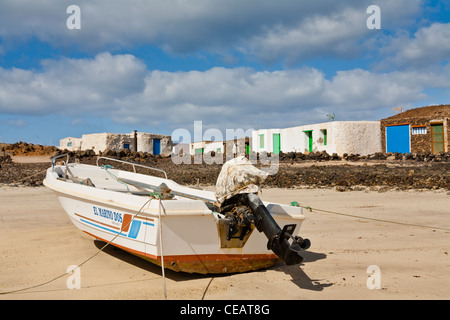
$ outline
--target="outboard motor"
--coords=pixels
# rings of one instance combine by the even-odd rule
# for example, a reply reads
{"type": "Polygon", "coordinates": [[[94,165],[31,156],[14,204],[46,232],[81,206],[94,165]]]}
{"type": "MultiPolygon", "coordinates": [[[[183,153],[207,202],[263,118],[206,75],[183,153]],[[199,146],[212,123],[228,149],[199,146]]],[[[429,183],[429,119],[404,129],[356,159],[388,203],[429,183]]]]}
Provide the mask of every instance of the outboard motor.
{"type": "Polygon", "coordinates": [[[216,197],[222,213],[225,217],[222,223],[227,241],[234,239],[240,240],[241,245],[244,245],[246,240],[255,227],[259,232],[263,232],[268,239],[267,248],[272,251],[289,266],[303,262],[303,258],[299,253],[303,250],[310,248],[310,241],[297,236],[293,237],[292,235],[296,227],[296,224],[286,225],[281,229],[272,216],[257,194],[259,189],[258,185],[267,177],[267,173],[256,168],[244,157],[239,157],[224,164],[216,185],[216,197]]]}
{"type": "Polygon", "coordinates": [[[296,228],[295,224],[286,225],[281,229],[260,199],[258,195],[251,193],[239,194],[231,198],[226,200],[222,212],[228,220],[228,228],[227,241],[234,237],[239,238],[241,241],[252,230],[253,224],[259,232],[263,232],[268,239],[267,249],[272,251],[289,266],[303,262],[303,257],[299,254],[303,250],[310,248],[310,241],[297,236],[293,237],[292,234],[296,228]]]}

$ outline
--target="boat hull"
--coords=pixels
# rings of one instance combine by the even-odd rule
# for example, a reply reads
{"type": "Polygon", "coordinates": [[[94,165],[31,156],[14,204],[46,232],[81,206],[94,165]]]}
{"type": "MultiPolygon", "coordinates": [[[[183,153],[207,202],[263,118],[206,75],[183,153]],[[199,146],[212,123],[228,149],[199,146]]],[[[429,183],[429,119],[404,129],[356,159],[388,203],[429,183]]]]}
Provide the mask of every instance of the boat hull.
{"type": "MultiPolygon", "coordinates": [[[[173,200],[165,200],[153,199],[147,196],[137,195],[63,181],[49,168],[44,184],[56,192],[62,206],[75,226],[92,237],[115,246],[160,266],[164,263],[165,268],[180,272],[207,274],[234,273],[256,270],[272,266],[281,260],[267,248],[267,238],[255,229],[241,247],[228,247],[223,244],[219,233],[218,214],[213,212],[201,201],[183,199],[173,200]]],[[[275,212],[274,218],[281,227],[287,224],[297,223],[295,233],[297,235],[304,217],[299,209],[286,206],[272,205],[275,212]],[[296,210],[297,214],[288,214],[291,210],[296,210]]],[[[82,168],[72,167],[72,171],[82,176],[83,169],[94,171],[85,174],[93,178],[94,183],[99,184],[102,172],[97,172],[92,168],[82,168]],[[98,173],[98,177],[92,174],[98,173]]],[[[126,172],[128,178],[145,180],[147,176],[126,172]]],[[[174,183],[171,188],[177,188],[174,183]]]]}
{"type": "MultiPolygon", "coordinates": [[[[282,261],[274,254],[220,254],[190,255],[162,256],[154,256],[133,250],[127,247],[112,243],[112,245],[159,266],[161,266],[163,260],[165,269],[169,269],[178,272],[206,274],[241,273],[270,267],[282,261]]],[[[84,232],[100,241],[106,242],[106,240],[86,231],[84,232]]]]}

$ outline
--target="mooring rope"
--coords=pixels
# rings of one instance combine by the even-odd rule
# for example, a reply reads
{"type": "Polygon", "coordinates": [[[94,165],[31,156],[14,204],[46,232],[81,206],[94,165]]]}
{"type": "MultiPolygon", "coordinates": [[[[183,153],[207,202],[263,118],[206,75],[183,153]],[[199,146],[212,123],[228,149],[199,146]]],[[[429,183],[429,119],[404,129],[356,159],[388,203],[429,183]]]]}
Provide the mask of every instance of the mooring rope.
{"type": "MultiPolygon", "coordinates": [[[[154,196],[152,196],[144,203],[137,213],[126,225],[121,228],[120,232],[94,254],[92,255],[74,268],[73,267],[72,272],[78,268],[79,268],[95,257],[114,241],[134,220],[141,212],[147,204],[150,204],[151,200],[158,198],[154,196]]],[[[59,275],[49,280],[39,284],[20,289],[8,291],[6,292],[0,292],[0,295],[4,295],[9,294],[20,292],[39,287],[43,286],[63,277],[67,275],[68,271],[64,273],[59,275]]]]}
{"type": "Polygon", "coordinates": [[[355,215],[342,213],[340,212],[336,212],[328,210],[313,208],[309,206],[304,206],[300,205],[297,201],[293,201],[290,206],[294,206],[303,208],[311,212],[315,211],[316,212],[320,212],[324,213],[337,215],[349,217],[361,219],[387,223],[407,226],[418,227],[432,229],[447,231],[450,231],[450,228],[446,228],[416,224],[406,223],[395,221],[390,220],[373,218],[355,215]]]}
{"type": "Polygon", "coordinates": [[[163,245],[162,229],[161,210],[162,205],[161,201],[161,198],[159,198],[159,229],[160,245],[161,265],[163,281],[164,295],[166,301],[167,299],[167,292],[166,287],[165,272],[164,262],[163,245]]]}
{"type": "Polygon", "coordinates": [[[49,169],[45,169],[45,170],[40,171],[36,173],[25,177],[21,179],[17,180],[7,183],[4,184],[10,185],[21,182],[28,179],[38,175],[46,173],[46,171],[49,169]]]}
{"type": "MultiPolygon", "coordinates": [[[[94,254],[71,270],[73,271],[79,268],[95,257],[114,241],[133,221],[141,212],[146,205],[150,203],[152,199],[159,199],[159,231],[160,241],[161,263],[163,281],[163,285],[164,293],[165,300],[167,300],[167,293],[165,275],[165,271],[163,249],[162,233],[161,212],[162,205],[161,200],[162,195],[156,192],[151,192],[150,197],[139,210],[135,216],[120,230],[120,232],[94,254]]],[[[32,286],[20,289],[4,292],[0,292],[0,295],[3,295],[20,292],[43,286],[59,279],[67,275],[68,271],[45,282],[32,286]]],[[[114,167],[106,165],[101,167],[117,181],[124,184],[129,191],[128,185],[124,182],[119,181],[115,175],[107,170],[114,167]]],[[[40,174],[45,173],[47,169],[44,170],[32,175],[16,181],[15,183],[20,182],[27,179],[40,174]]]]}

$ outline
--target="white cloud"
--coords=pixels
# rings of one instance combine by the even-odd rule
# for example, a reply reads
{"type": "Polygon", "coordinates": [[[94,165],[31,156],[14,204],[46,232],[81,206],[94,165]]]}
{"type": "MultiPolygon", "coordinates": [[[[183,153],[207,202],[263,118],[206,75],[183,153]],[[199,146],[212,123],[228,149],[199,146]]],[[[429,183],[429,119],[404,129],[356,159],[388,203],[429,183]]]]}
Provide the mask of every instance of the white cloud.
{"type": "Polygon", "coordinates": [[[46,60],[42,72],[17,69],[0,69],[0,113],[15,114],[55,114],[70,115],[77,119],[88,115],[111,119],[122,124],[145,125],[153,128],[164,126],[165,130],[191,126],[195,120],[203,120],[205,126],[221,128],[243,128],[280,127],[327,121],[326,114],[333,111],[339,120],[378,120],[378,111],[400,104],[412,104],[425,98],[427,88],[450,88],[450,66],[440,69],[383,73],[376,73],[359,69],[338,72],[332,79],[327,79],[321,71],[314,68],[272,71],[256,71],[250,68],[213,68],[205,71],[169,72],[148,69],[132,55],[114,55],[103,53],[92,59],[64,59],[56,61],[46,60]]]}
{"type": "Polygon", "coordinates": [[[296,26],[286,26],[282,25],[269,29],[266,33],[253,37],[249,45],[251,53],[266,61],[276,61],[285,58],[289,64],[297,61],[319,57],[329,56],[349,58],[357,56],[361,53],[361,49],[358,43],[364,36],[368,34],[368,29],[364,27],[366,16],[362,14],[360,10],[352,9],[343,10],[328,16],[314,16],[304,19],[301,23],[296,26]]]}
{"type": "Polygon", "coordinates": [[[409,38],[406,34],[402,33],[397,37],[392,39],[389,45],[383,50],[393,53],[393,56],[387,59],[384,63],[385,65],[389,63],[408,68],[427,67],[436,63],[448,62],[450,58],[450,23],[434,23],[431,25],[420,29],[415,33],[413,38],[409,38]]]}
{"type": "MultiPolygon", "coordinates": [[[[188,54],[206,51],[230,57],[232,53],[237,51],[250,54],[265,61],[274,61],[286,58],[290,63],[315,56],[334,56],[352,58],[362,50],[367,50],[366,42],[378,34],[370,31],[366,28],[367,8],[374,1],[364,0],[334,1],[330,0],[316,1],[268,0],[264,1],[242,0],[213,1],[209,0],[184,1],[176,0],[123,1],[119,0],[78,0],[77,4],[81,10],[82,30],[67,30],[65,21],[69,16],[65,10],[74,1],[28,0],[0,2],[0,36],[4,42],[3,51],[9,46],[19,43],[31,37],[35,37],[56,47],[69,48],[73,46],[90,52],[113,51],[117,49],[127,49],[142,45],[156,45],[171,53],[188,54]]],[[[409,25],[420,7],[420,0],[380,0],[376,3],[382,8],[382,29],[390,29],[409,25]]]]}
{"type": "Polygon", "coordinates": [[[142,91],[144,87],[145,65],[132,55],[119,55],[113,56],[108,53],[101,53],[93,59],[73,59],[49,60],[43,61],[43,72],[13,68],[9,69],[0,69],[0,112],[9,113],[21,113],[36,114],[53,112],[71,114],[91,110],[107,109],[116,99],[142,91]]]}
{"type": "Polygon", "coordinates": [[[173,73],[157,71],[150,72],[146,79],[146,88],[141,95],[136,95],[131,98],[126,97],[117,104],[127,107],[118,108],[113,114],[116,120],[123,119],[127,116],[128,121],[139,121],[139,119],[161,119],[168,122],[173,126],[180,126],[202,119],[209,124],[232,123],[241,127],[247,124],[253,125],[255,119],[268,112],[278,112],[283,113],[294,110],[299,106],[299,102],[314,101],[316,96],[320,98],[321,92],[324,86],[324,76],[316,70],[308,68],[292,71],[258,72],[249,68],[214,68],[203,72],[194,71],[173,73]]]}

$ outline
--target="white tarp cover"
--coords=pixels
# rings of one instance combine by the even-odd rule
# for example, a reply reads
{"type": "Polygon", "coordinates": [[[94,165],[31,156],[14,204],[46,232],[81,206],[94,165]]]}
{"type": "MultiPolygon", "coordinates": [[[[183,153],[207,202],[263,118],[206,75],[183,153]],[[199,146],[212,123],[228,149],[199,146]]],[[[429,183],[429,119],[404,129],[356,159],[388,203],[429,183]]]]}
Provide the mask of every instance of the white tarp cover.
{"type": "Polygon", "coordinates": [[[253,166],[249,160],[243,156],[240,156],[226,162],[223,166],[217,180],[215,194],[218,204],[222,205],[225,200],[230,198],[235,195],[243,193],[258,193],[260,189],[259,186],[267,178],[268,174],[267,172],[260,170],[253,166]]]}

